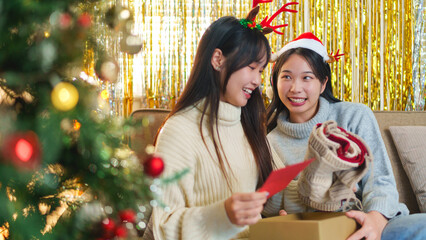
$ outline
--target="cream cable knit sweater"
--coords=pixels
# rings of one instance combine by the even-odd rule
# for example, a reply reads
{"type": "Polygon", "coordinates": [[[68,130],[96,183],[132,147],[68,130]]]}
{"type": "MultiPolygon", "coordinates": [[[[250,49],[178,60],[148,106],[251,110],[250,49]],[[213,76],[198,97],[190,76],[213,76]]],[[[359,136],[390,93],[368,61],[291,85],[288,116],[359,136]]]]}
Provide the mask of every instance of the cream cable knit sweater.
{"type": "MultiPolygon", "coordinates": [[[[163,159],[165,163],[164,178],[186,168],[190,168],[190,172],[177,182],[169,185],[163,189],[162,201],[171,209],[166,210],[159,207],[154,208],[152,216],[154,237],[159,240],[164,239],[225,239],[247,237],[248,233],[247,227],[237,227],[230,222],[225,211],[224,202],[232,194],[220,169],[211,138],[206,128],[203,130],[209,151],[206,148],[199,133],[199,121],[201,117],[201,110],[197,107],[189,107],[171,117],[166,123],[161,131],[157,142],[156,151],[163,159]]],[[[257,174],[257,167],[249,144],[245,136],[240,120],[241,108],[222,102],[219,107],[219,132],[222,145],[230,164],[224,166],[231,177],[231,182],[234,193],[241,192],[256,192],[257,174]]],[[[282,202],[281,194],[277,194],[268,201],[263,214],[268,215],[278,214],[282,202]]],[[[283,167],[282,163],[277,161],[277,167],[283,167]]]]}

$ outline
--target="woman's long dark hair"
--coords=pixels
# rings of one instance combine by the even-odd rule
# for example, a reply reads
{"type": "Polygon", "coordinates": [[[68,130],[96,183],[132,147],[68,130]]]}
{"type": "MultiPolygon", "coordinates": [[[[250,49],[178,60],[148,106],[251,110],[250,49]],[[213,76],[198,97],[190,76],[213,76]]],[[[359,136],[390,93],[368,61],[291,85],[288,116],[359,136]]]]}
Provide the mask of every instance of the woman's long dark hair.
{"type": "Polygon", "coordinates": [[[306,59],[308,63],[313,71],[314,75],[319,79],[322,85],[328,79],[325,89],[321,95],[330,102],[340,102],[340,100],[334,97],[332,89],[331,80],[331,70],[329,64],[323,60],[323,57],[317,53],[309,49],[305,48],[296,48],[288,50],[284,53],[277,59],[276,63],[273,68],[272,73],[272,80],[271,84],[273,89],[273,97],[271,103],[268,107],[267,112],[267,131],[270,132],[276,127],[277,123],[277,119],[279,115],[282,111],[286,111],[289,115],[289,111],[281,101],[278,95],[277,86],[277,81],[282,67],[285,63],[289,59],[291,55],[296,54],[306,59]]]}
{"type": "MultiPolygon", "coordinates": [[[[205,99],[199,129],[205,145],[207,146],[202,133],[202,124],[204,117],[208,117],[207,128],[212,139],[222,172],[226,179],[229,187],[232,192],[229,179],[225,171],[225,163],[230,166],[225,154],[223,159],[220,153],[223,149],[218,132],[218,111],[221,92],[225,93],[228,82],[231,75],[238,70],[243,68],[254,62],[260,62],[266,57],[266,65],[270,58],[270,48],[268,40],[259,30],[244,28],[235,17],[227,16],[216,20],[206,31],[200,40],[192,69],[187,84],[184,89],[175,106],[165,121],[173,115],[187,107],[192,106],[202,99],[205,99]],[[220,72],[214,70],[211,61],[215,49],[220,49],[226,59],[223,66],[221,67],[226,74],[222,87],[221,85],[220,72]],[[218,138],[215,137],[214,131],[216,131],[218,138]]],[[[272,159],[269,146],[266,137],[266,112],[260,92],[257,88],[252,94],[251,97],[241,111],[241,118],[242,126],[255,158],[258,170],[258,182],[257,187],[260,187],[272,170],[272,159]]]]}

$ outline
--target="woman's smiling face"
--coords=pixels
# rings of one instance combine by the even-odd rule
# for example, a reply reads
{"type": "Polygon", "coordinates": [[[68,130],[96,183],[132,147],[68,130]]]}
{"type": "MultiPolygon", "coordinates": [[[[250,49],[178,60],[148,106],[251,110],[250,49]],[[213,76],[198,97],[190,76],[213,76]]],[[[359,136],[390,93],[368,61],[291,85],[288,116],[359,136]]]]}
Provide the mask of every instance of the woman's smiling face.
{"type": "Polygon", "coordinates": [[[232,105],[241,107],[245,106],[250,98],[253,91],[258,91],[258,87],[262,82],[261,75],[263,71],[266,64],[266,55],[261,62],[254,62],[245,67],[242,68],[232,74],[229,79],[227,84],[225,93],[221,93],[220,100],[226,102],[232,104],[232,105]]]}
{"type": "Polygon", "coordinates": [[[306,59],[298,54],[292,54],[283,65],[280,70],[277,82],[277,89],[280,100],[287,108],[290,114],[290,121],[296,123],[302,123],[307,121],[314,117],[318,109],[319,96],[324,91],[327,80],[322,84],[319,79],[315,76],[313,71],[306,59]]]}

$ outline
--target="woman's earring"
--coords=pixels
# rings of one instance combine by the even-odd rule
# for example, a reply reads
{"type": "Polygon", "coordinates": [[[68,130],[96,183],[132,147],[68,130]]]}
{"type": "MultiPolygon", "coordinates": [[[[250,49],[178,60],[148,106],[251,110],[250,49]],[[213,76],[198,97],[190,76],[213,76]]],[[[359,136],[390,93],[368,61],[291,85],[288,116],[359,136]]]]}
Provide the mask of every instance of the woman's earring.
{"type": "Polygon", "coordinates": [[[215,70],[220,71],[221,70],[219,66],[217,66],[216,65],[215,70]]]}

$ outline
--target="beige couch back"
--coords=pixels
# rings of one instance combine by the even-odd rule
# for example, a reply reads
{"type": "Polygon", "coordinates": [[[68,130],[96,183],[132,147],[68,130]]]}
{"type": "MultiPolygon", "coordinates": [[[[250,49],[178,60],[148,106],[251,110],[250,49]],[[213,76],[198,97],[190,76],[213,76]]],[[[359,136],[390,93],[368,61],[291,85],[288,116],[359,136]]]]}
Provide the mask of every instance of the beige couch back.
{"type": "Polygon", "coordinates": [[[141,121],[143,127],[142,132],[138,132],[130,136],[129,144],[132,149],[137,152],[139,157],[146,158],[145,149],[140,149],[140,147],[144,147],[149,144],[153,144],[156,135],[158,130],[169,113],[171,111],[167,109],[140,109],[135,111],[130,116],[137,121],[141,121]]]}
{"type": "MultiPolygon", "coordinates": [[[[415,197],[406,174],[402,166],[396,149],[389,130],[389,126],[397,126],[426,125],[426,112],[422,112],[374,111],[374,113],[378,122],[382,136],[388,152],[392,165],[397,185],[397,188],[400,194],[400,201],[407,205],[411,213],[416,213],[420,211],[415,197]]],[[[138,134],[131,136],[130,142],[133,149],[137,146],[144,146],[153,142],[158,129],[168,114],[170,110],[162,109],[140,109],[132,113],[132,117],[136,119],[144,120],[144,126],[148,126],[148,131],[144,129],[144,133],[138,134]]]]}
{"type": "Polygon", "coordinates": [[[391,162],[397,185],[397,188],[400,195],[400,201],[406,204],[410,211],[410,213],[419,213],[419,208],[414,194],[408,178],[403,168],[391,135],[389,128],[391,126],[410,126],[421,125],[426,126],[426,112],[414,112],[392,111],[393,112],[385,111],[374,111],[374,113],[379,125],[382,137],[386,146],[389,157],[391,162]]]}

